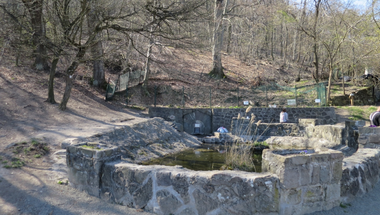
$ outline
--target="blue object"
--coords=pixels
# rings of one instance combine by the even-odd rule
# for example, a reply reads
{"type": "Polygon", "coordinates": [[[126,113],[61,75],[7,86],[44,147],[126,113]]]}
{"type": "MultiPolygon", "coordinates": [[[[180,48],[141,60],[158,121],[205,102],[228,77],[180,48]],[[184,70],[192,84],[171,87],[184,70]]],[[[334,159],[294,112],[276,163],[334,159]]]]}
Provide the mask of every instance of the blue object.
{"type": "Polygon", "coordinates": [[[217,129],[217,132],[224,133],[228,133],[228,130],[226,128],[222,127],[221,127],[217,129]]]}

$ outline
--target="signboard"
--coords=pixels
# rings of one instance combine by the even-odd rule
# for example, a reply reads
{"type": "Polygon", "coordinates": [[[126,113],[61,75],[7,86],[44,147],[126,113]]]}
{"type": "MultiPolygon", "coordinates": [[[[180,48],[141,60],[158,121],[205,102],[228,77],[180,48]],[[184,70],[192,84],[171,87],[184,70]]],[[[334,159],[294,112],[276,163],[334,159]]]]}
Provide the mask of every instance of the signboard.
{"type": "Polygon", "coordinates": [[[195,128],[200,128],[202,126],[199,124],[195,124],[195,128]]]}
{"type": "Polygon", "coordinates": [[[245,101],[242,103],[246,106],[250,105],[249,104],[249,101],[245,101]]]}
{"type": "Polygon", "coordinates": [[[288,99],[287,102],[288,105],[296,105],[296,99],[288,99]]]}
{"type": "Polygon", "coordinates": [[[321,100],[319,99],[315,99],[315,103],[321,103],[321,100]]]}
{"type": "Polygon", "coordinates": [[[278,106],[274,104],[275,105],[269,105],[270,108],[276,108],[278,106]]]}

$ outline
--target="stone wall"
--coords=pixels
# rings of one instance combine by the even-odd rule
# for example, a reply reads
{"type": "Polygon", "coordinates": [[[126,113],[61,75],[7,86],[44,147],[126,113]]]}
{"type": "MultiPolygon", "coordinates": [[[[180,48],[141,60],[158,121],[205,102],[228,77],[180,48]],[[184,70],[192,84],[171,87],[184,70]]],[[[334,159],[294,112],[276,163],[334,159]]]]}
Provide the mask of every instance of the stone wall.
{"type": "Polygon", "coordinates": [[[334,125],[322,125],[320,126],[309,126],[305,128],[306,137],[324,139],[338,145],[344,143],[344,134],[345,128],[344,126],[334,125]]]}
{"type": "Polygon", "coordinates": [[[310,150],[302,155],[300,150],[264,150],[263,157],[263,173],[251,173],[239,171],[193,171],[178,166],[174,167],[160,166],[144,166],[120,161],[120,152],[118,148],[111,148],[100,150],[83,148],[79,145],[67,147],[67,161],[70,185],[107,201],[161,214],[189,214],[193,215],[202,214],[207,215],[226,214],[274,214],[287,215],[311,213],[315,211],[327,210],[339,205],[340,202],[347,202],[370,191],[379,180],[380,151],[375,149],[361,149],[353,156],[344,159],[341,152],[327,149],[317,150],[310,150]]]}
{"type": "Polygon", "coordinates": [[[362,196],[373,189],[376,183],[378,183],[380,178],[379,174],[380,162],[380,152],[378,149],[360,148],[355,154],[349,157],[343,159],[343,172],[341,182],[341,202],[347,203],[353,201],[355,197],[362,196]]]}
{"type": "Polygon", "coordinates": [[[232,119],[230,132],[234,135],[240,136],[241,135],[245,135],[268,136],[300,136],[300,127],[295,123],[252,123],[252,121],[248,119],[239,119],[235,117],[232,119]]]}
{"type": "Polygon", "coordinates": [[[270,174],[250,173],[238,171],[193,171],[177,167],[153,166],[141,166],[133,164],[113,162],[106,165],[102,180],[101,188],[102,192],[101,196],[104,200],[156,213],[166,215],[170,214],[193,215],[198,215],[213,214],[217,215],[226,214],[277,214],[278,212],[280,194],[279,189],[279,180],[270,174]]]}
{"type": "MultiPolygon", "coordinates": [[[[354,105],[374,105],[376,100],[377,100],[376,97],[374,87],[370,87],[359,91],[355,93],[354,100],[354,105]]],[[[348,94],[343,96],[335,96],[331,97],[331,105],[336,106],[346,106],[351,104],[351,102],[349,98],[349,94],[352,92],[348,92],[348,94]]]]}
{"type": "Polygon", "coordinates": [[[129,162],[136,163],[160,157],[167,154],[171,154],[179,152],[189,148],[199,147],[202,143],[197,140],[197,138],[185,132],[179,132],[174,128],[173,123],[165,121],[161,118],[153,118],[151,119],[147,119],[132,125],[117,126],[107,131],[88,137],[75,139],[71,138],[62,142],[61,146],[66,147],[72,144],[76,144],[82,142],[95,142],[111,146],[118,146],[121,151],[122,157],[129,162]]]}
{"type": "Polygon", "coordinates": [[[231,125],[231,134],[239,136],[248,136],[246,135],[265,137],[259,139],[266,139],[265,141],[269,144],[272,149],[279,148],[288,149],[292,147],[296,149],[303,148],[334,147],[342,144],[357,149],[358,147],[357,141],[358,137],[357,128],[354,121],[346,121],[345,125],[320,125],[320,119],[299,119],[299,123],[253,123],[248,119],[242,119],[233,118],[231,125]]]}
{"type": "Polygon", "coordinates": [[[359,148],[373,148],[380,149],[380,127],[362,127],[360,128],[359,129],[359,137],[358,141],[359,145],[359,148]]]}
{"type": "MultiPolygon", "coordinates": [[[[166,108],[157,108],[151,107],[149,110],[149,117],[161,117],[168,121],[172,121],[182,125],[188,133],[192,133],[194,129],[194,125],[196,120],[202,121],[205,127],[204,131],[207,132],[208,130],[215,131],[222,126],[230,130],[231,128],[231,122],[233,117],[237,117],[239,113],[243,116],[245,116],[246,108],[232,109],[190,109],[166,108]],[[191,117],[185,118],[191,113],[191,117]],[[200,116],[210,116],[210,120],[208,117],[202,117],[200,116]]],[[[322,108],[287,108],[287,112],[289,117],[289,122],[294,123],[298,122],[298,119],[303,118],[310,118],[319,119],[319,124],[334,124],[336,120],[336,117],[334,108],[328,107],[322,108]]],[[[256,117],[256,121],[260,120],[264,123],[279,123],[279,116],[282,109],[280,108],[252,108],[246,116],[251,116],[253,113],[256,117]]]]}
{"type": "Polygon", "coordinates": [[[68,169],[68,176],[70,185],[77,189],[88,192],[91,195],[99,197],[100,178],[103,171],[104,164],[111,161],[120,160],[121,156],[120,149],[117,147],[113,147],[106,149],[102,149],[100,150],[80,147],[87,144],[78,144],[80,145],[69,146],[67,147],[66,158],[66,162],[68,169]]]}
{"type": "MultiPolygon", "coordinates": [[[[311,118],[320,119],[321,124],[331,124],[335,123],[336,117],[335,113],[335,109],[330,107],[326,108],[286,108],[288,115],[290,123],[297,123],[299,118],[311,118]]],[[[230,126],[233,117],[237,117],[239,113],[244,117],[246,109],[213,109],[213,119],[214,123],[213,127],[216,128],[222,126],[226,127],[227,125],[230,126]]],[[[255,121],[261,120],[262,123],[279,123],[279,118],[282,108],[252,108],[250,112],[246,115],[250,117],[252,113],[256,116],[255,121]]]]}
{"type": "Polygon", "coordinates": [[[294,215],[299,214],[311,213],[315,211],[328,210],[340,204],[340,182],[342,175],[342,166],[343,154],[338,151],[325,149],[325,151],[320,151],[302,154],[297,150],[264,150],[263,155],[263,161],[262,166],[263,170],[277,175],[280,180],[281,193],[279,210],[280,214],[290,214],[294,215]]]}

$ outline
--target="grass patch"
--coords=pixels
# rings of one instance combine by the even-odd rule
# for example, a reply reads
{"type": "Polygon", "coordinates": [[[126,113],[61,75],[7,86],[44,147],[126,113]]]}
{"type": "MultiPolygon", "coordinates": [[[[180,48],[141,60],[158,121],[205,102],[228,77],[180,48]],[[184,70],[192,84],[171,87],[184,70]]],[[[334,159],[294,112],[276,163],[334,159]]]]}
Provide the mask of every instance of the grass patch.
{"type": "Polygon", "coordinates": [[[9,156],[5,157],[1,157],[0,163],[4,164],[3,168],[20,168],[26,165],[26,163],[33,163],[33,159],[36,158],[40,158],[48,154],[50,151],[48,144],[38,140],[39,139],[31,139],[33,140],[13,144],[13,146],[6,150],[5,151],[9,156]],[[22,159],[20,154],[20,158],[19,158],[15,156],[22,153],[23,154],[22,159]],[[10,155],[13,154],[13,156],[10,155]]]}
{"type": "Polygon", "coordinates": [[[269,144],[264,141],[262,142],[256,142],[254,143],[254,147],[261,147],[259,148],[263,147],[267,147],[265,148],[269,147],[269,144]]]}
{"type": "Polygon", "coordinates": [[[351,206],[351,204],[347,203],[349,204],[340,203],[340,207],[343,208],[348,208],[346,207],[351,206]]]}
{"type": "Polygon", "coordinates": [[[348,110],[349,114],[352,115],[348,118],[351,120],[355,120],[354,121],[358,120],[362,120],[369,121],[369,117],[371,113],[377,110],[377,107],[373,106],[338,106],[335,108],[339,109],[343,109],[348,110]]]}
{"type": "Polygon", "coordinates": [[[25,163],[21,160],[17,158],[12,158],[11,165],[12,168],[19,168],[25,165],[25,163]]]}
{"type": "Polygon", "coordinates": [[[40,144],[37,140],[32,140],[31,143],[32,146],[36,146],[40,144]]]}

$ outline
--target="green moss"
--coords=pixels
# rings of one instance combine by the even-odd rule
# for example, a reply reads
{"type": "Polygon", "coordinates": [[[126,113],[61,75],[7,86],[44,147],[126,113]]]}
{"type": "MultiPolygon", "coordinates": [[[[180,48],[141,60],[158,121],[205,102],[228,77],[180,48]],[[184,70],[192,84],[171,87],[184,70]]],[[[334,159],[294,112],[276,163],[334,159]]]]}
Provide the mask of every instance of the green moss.
{"type": "Polygon", "coordinates": [[[309,191],[306,192],[306,197],[313,197],[315,194],[313,192],[309,191]]]}
{"type": "Polygon", "coordinates": [[[97,147],[98,146],[90,145],[91,146],[87,145],[82,145],[81,147],[89,149],[93,149],[100,150],[102,149],[97,147]]]}

